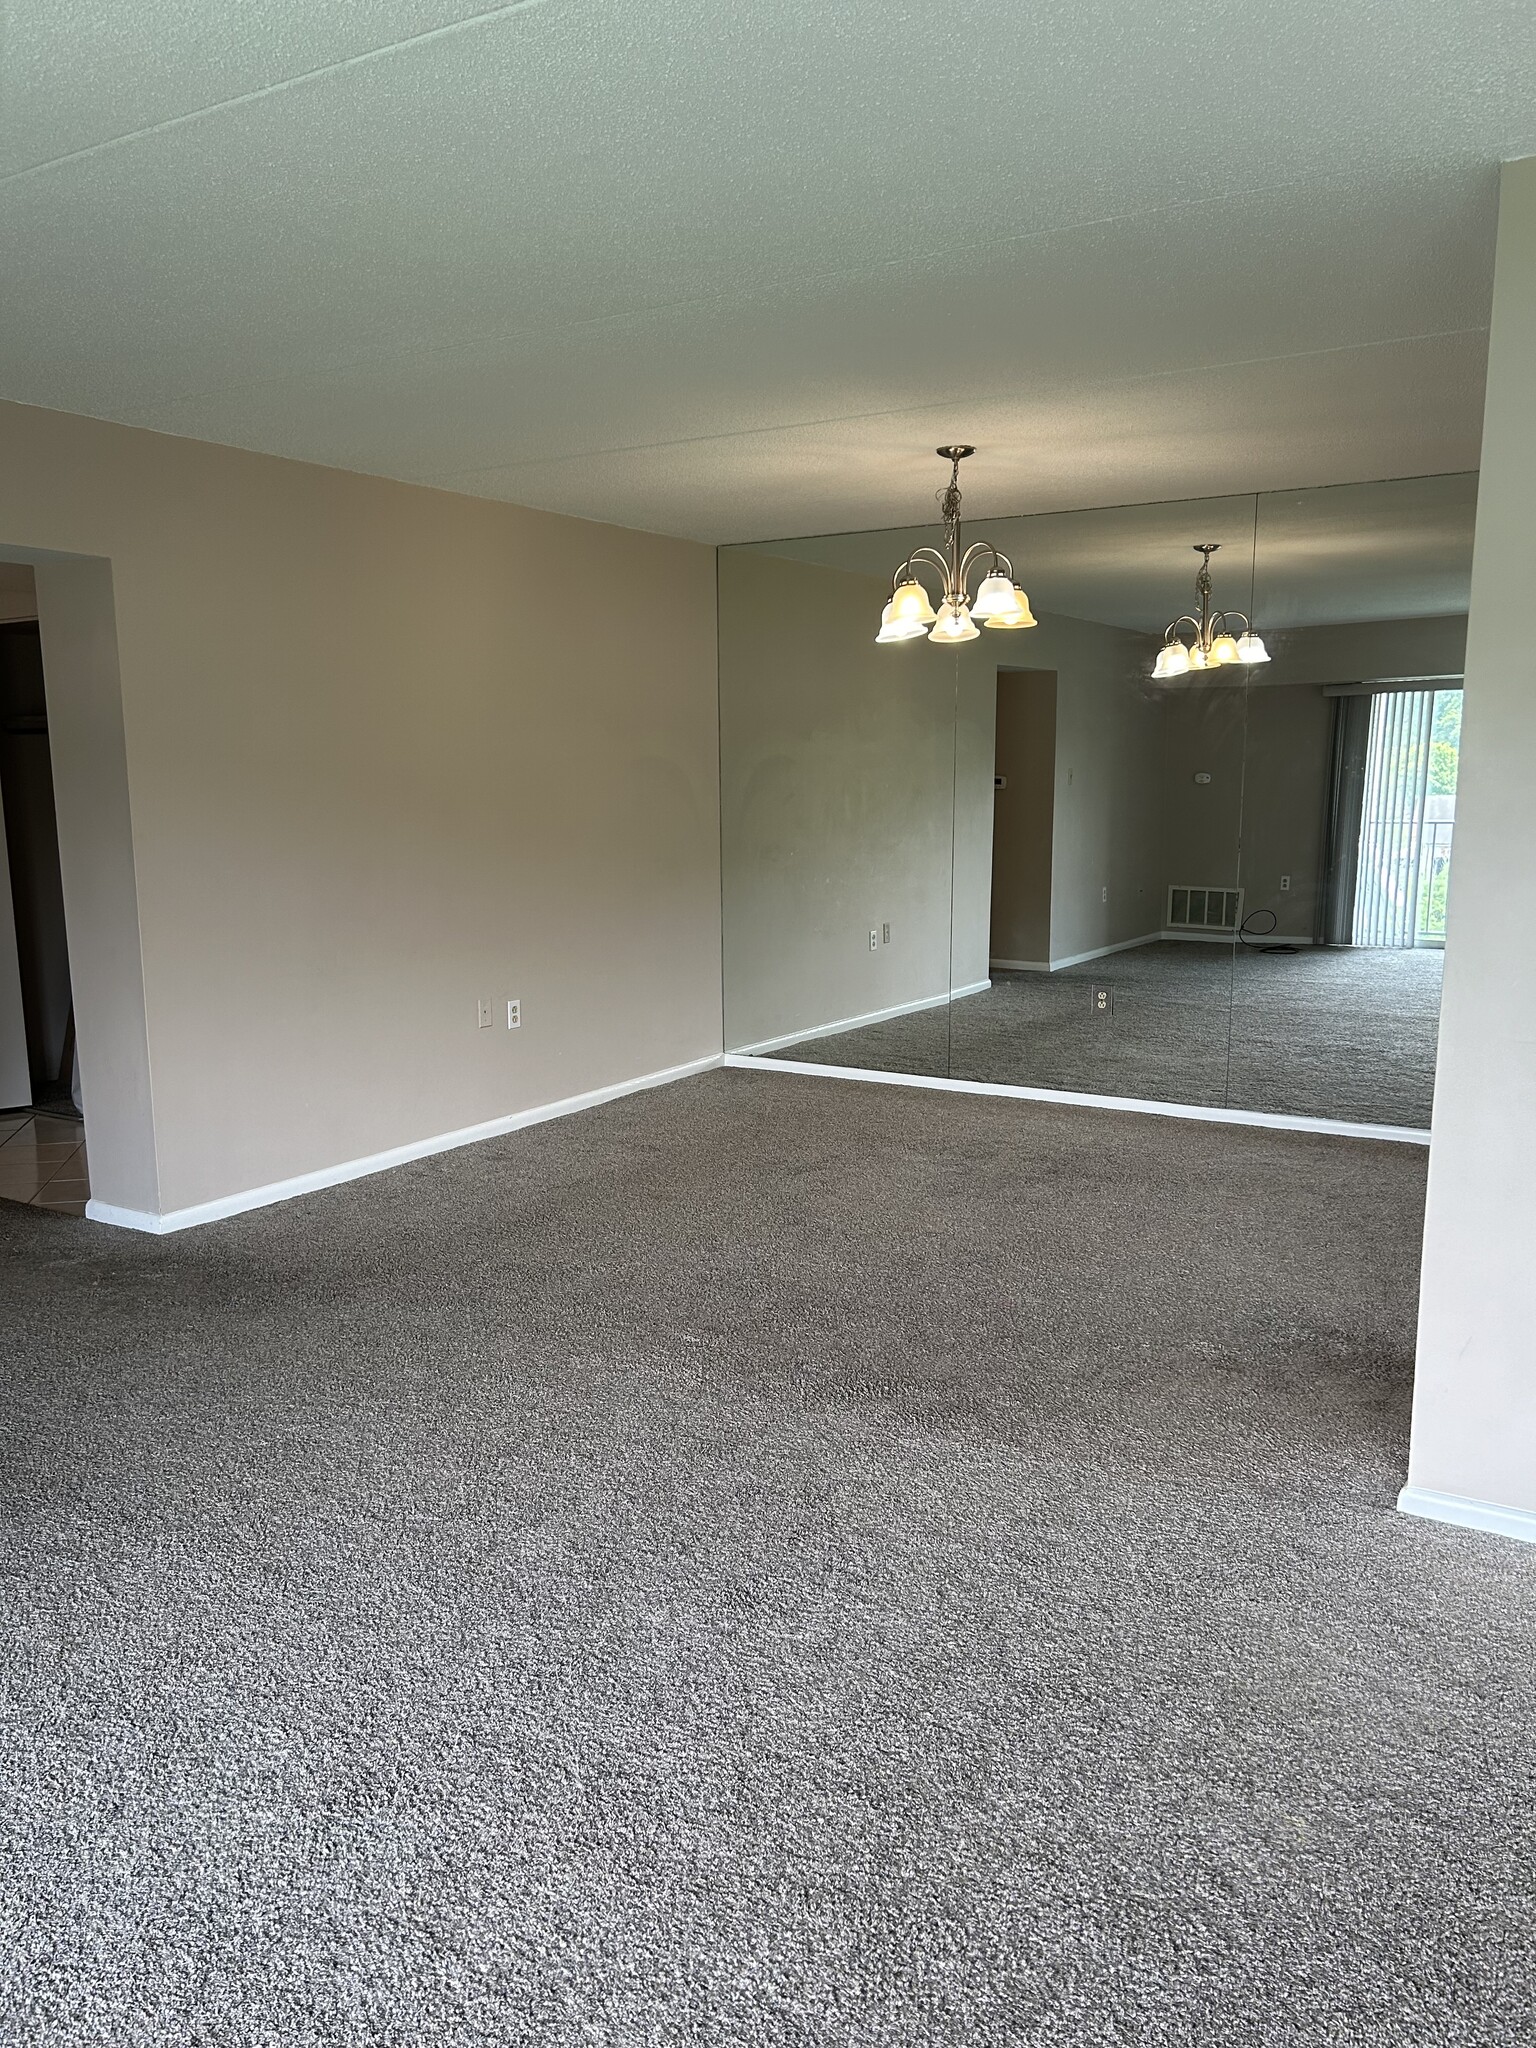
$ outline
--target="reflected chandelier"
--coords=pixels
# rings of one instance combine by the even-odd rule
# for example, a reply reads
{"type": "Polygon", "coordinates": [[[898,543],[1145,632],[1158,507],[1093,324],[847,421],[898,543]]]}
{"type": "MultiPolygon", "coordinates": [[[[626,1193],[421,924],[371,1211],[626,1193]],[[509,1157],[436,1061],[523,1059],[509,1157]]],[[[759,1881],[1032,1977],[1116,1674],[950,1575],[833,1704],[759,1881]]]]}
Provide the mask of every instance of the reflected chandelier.
{"type": "Polygon", "coordinates": [[[1165,678],[1199,670],[1234,664],[1258,665],[1271,659],[1261,637],[1253,630],[1246,614],[1211,611],[1210,557],[1218,550],[1220,543],[1193,544],[1203,559],[1195,582],[1199,601],[1199,617],[1185,614],[1166,627],[1165,642],[1153,669],[1154,678],[1165,678]],[[1186,625],[1193,629],[1194,641],[1186,646],[1179,630],[1186,625]],[[1242,621],[1241,637],[1234,637],[1228,621],[1242,621]]]}
{"type": "Polygon", "coordinates": [[[939,644],[955,644],[980,638],[977,622],[993,630],[1023,629],[1037,625],[1025,594],[1015,581],[1012,562],[988,542],[976,541],[960,553],[960,492],[958,480],[960,462],[976,451],[969,445],[942,446],[935,452],[953,465],[950,483],[937,495],[945,526],[944,553],[930,547],[917,547],[895,571],[892,594],[883,611],[877,642],[882,644],[925,636],[939,644]],[[937,612],[918,572],[924,568],[942,580],[937,612]],[[972,600],[968,592],[968,577],[984,558],[991,563],[972,600]]]}

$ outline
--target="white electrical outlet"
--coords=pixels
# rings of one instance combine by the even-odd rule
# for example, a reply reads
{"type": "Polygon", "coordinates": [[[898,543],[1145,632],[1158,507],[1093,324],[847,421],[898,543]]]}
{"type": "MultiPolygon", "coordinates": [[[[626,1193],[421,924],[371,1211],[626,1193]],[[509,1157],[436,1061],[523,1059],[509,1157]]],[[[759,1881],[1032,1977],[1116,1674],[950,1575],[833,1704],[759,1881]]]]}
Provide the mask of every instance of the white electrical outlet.
{"type": "Polygon", "coordinates": [[[889,921],[882,924],[882,943],[889,944],[891,937],[891,927],[889,921]]]}
{"type": "Polygon", "coordinates": [[[1281,875],[1279,887],[1283,891],[1289,891],[1291,884],[1291,877],[1288,875],[1281,875]]]}
{"type": "Polygon", "coordinates": [[[1107,884],[1101,888],[1101,903],[1107,904],[1108,898],[1108,893],[1107,884]]]}
{"type": "Polygon", "coordinates": [[[506,1006],[506,1023],[509,1030],[520,1028],[520,999],[508,999],[506,1006]]]}
{"type": "Polygon", "coordinates": [[[877,950],[879,945],[879,931],[875,928],[871,928],[869,932],[869,948],[872,952],[877,950]]]}
{"type": "Polygon", "coordinates": [[[488,999],[479,999],[477,1013],[478,1028],[482,1029],[489,1028],[492,1022],[492,1005],[488,999]]]}

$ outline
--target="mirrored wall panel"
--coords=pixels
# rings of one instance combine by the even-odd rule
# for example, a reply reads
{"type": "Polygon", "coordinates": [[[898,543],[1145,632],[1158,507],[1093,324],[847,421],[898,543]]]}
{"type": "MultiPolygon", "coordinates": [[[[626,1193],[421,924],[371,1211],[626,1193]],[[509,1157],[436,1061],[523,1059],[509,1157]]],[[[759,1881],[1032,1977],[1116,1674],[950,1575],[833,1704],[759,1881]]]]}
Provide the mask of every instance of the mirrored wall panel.
{"type": "MultiPolygon", "coordinates": [[[[887,590],[874,577],[765,550],[741,548],[720,553],[722,871],[725,1032],[727,1049],[934,1075],[947,1074],[952,959],[957,653],[921,638],[902,646],[875,644],[887,590]]],[[[978,985],[988,977],[984,935],[977,956],[961,965],[978,985]]],[[[975,775],[990,798],[990,743],[975,775]]]]}
{"type": "Polygon", "coordinates": [[[726,1036],[729,1050],[863,1071],[897,1071],[1071,1094],[1250,1110],[1417,1128],[1428,1125],[1450,862],[1475,476],[969,521],[961,541],[982,541],[970,589],[1004,556],[1030,610],[955,645],[875,635],[914,549],[944,545],[934,525],[727,549],[719,557],[726,1036]]]}
{"type": "Polygon", "coordinates": [[[1244,1108],[1422,1129],[1430,1122],[1453,836],[1476,477],[1464,475],[1265,495],[1260,500],[1255,600],[1275,659],[1248,682],[1242,874],[1245,943],[1236,966],[1228,1102],[1244,1108]]]}

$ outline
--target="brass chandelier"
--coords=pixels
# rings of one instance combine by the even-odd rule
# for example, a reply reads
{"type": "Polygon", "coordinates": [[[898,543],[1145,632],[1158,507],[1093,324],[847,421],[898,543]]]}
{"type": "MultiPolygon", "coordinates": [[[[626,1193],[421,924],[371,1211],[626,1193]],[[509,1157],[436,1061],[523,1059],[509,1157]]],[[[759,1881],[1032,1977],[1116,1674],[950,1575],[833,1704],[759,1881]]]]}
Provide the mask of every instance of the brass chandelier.
{"type": "Polygon", "coordinates": [[[925,636],[939,644],[956,644],[979,638],[979,624],[991,630],[1014,630],[1036,626],[1026,595],[1015,581],[1012,561],[986,541],[974,542],[961,554],[959,464],[976,451],[969,445],[940,446],[936,454],[952,464],[951,482],[937,495],[945,527],[943,552],[931,547],[917,547],[894,573],[892,594],[883,611],[877,642],[882,644],[925,636]],[[936,611],[918,571],[936,574],[940,602],[936,611]],[[990,563],[972,599],[968,579],[982,561],[990,563]]]}
{"type": "Polygon", "coordinates": [[[1211,610],[1210,557],[1219,549],[1220,543],[1193,544],[1203,560],[1196,581],[1200,615],[1183,615],[1167,626],[1164,643],[1153,669],[1154,678],[1163,679],[1188,672],[1234,664],[1257,665],[1271,660],[1262,638],[1253,630],[1246,614],[1211,610]],[[1187,646],[1180,631],[1185,627],[1192,628],[1193,638],[1187,646]],[[1234,636],[1230,623],[1241,621],[1241,636],[1234,636]]]}

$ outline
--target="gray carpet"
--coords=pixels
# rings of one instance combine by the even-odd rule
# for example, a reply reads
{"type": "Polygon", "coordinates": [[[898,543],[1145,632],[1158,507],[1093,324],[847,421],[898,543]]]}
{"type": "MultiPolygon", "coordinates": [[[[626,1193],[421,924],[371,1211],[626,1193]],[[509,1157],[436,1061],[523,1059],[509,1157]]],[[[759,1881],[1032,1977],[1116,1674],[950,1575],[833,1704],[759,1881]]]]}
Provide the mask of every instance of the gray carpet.
{"type": "Polygon", "coordinates": [[[0,2041],[35,2048],[424,2048],[424,2044],[1130,2044],[1507,2048],[1531,2042],[1536,1557],[1523,1545],[1399,1518],[1424,1157],[1416,1149],[745,1072],[717,1074],[199,1232],[156,1242],[19,1208],[0,1211],[7,1405],[0,1724],[0,2041]]]}
{"type": "Polygon", "coordinates": [[[1188,942],[1163,941],[1055,973],[996,973],[991,989],[955,1003],[778,1050],[776,1058],[1203,1105],[1253,1109],[1425,1128],[1431,1113],[1443,954],[1434,950],[1303,950],[1291,955],[1188,942]],[[1111,987],[1114,1007],[1107,1019],[1093,1014],[1089,995],[1096,984],[1111,987]]]}

